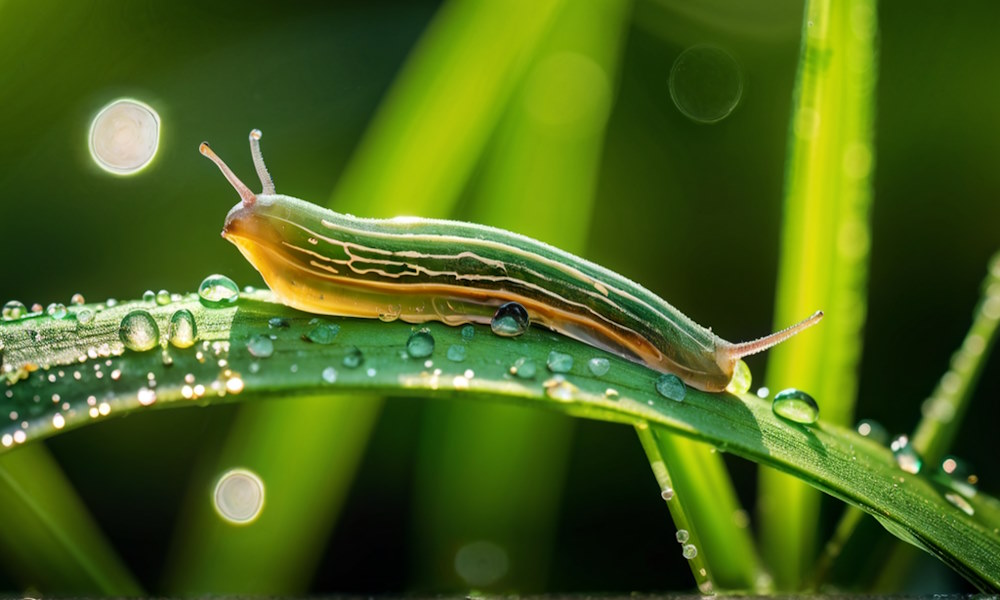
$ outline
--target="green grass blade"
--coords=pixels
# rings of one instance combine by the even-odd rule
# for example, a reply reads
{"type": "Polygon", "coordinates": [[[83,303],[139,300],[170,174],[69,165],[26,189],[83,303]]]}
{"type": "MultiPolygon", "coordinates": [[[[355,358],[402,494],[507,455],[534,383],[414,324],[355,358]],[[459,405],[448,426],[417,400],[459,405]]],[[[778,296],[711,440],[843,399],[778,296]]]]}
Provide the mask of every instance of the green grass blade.
{"type": "Polygon", "coordinates": [[[142,596],[143,591],[108,543],[71,485],[44,446],[34,445],[0,456],[0,505],[3,516],[0,532],[0,556],[13,578],[26,588],[40,589],[48,593],[142,596]]]}
{"type": "MultiPolygon", "coordinates": [[[[471,585],[490,589],[545,590],[572,433],[572,421],[510,406],[446,403],[430,405],[425,415],[417,479],[413,557],[418,587],[429,589],[466,589],[471,585]],[[491,585],[462,579],[454,567],[456,551],[471,542],[487,541],[502,549],[508,557],[509,569],[491,585]]],[[[554,19],[549,36],[540,44],[522,80],[516,86],[484,158],[483,174],[473,192],[472,205],[465,218],[523,233],[580,253],[588,232],[606,121],[612,104],[618,63],[631,4],[629,0],[597,0],[569,5],[554,19]]]]}
{"type": "Polygon", "coordinates": [[[445,398],[468,402],[498,401],[549,409],[575,416],[632,424],[647,420],[651,426],[727,449],[730,453],[785,471],[876,516],[894,534],[922,546],[985,591],[1000,589],[1000,515],[995,500],[981,492],[968,501],[969,514],[945,498],[948,490],[927,476],[902,473],[889,450],[837,425],[821,421],[811,428],[783,421],[773,414],[769,403],[751,395],[708,394],[689,389],[683,403],[665,399],[655,391],[656,372],[534,327],[518,339],[496,337],[480,325],[461,364],[445,360],[440,354],[451,344],[462,343],[461,330],[434,323],[428,327],[438,344],[429,369],[423,359],[406,358],[403,351],[412,327],[405,323],[343,318],[324,319],[342,327],[333,345],[312,344],[302,339],[314,317],[279,305],[268,292],[247,293],[235,306],[223,309],[204,309],[192,295],[165,307],[137,301],[103,309],[89,325],[80,325],[73,316],[63,320],[40,317],[0,324],[10,378],[8,405],[22,413],[29,424],[23,442],[4,437],[22,429],[9,425],[0,429],[0,451],[64,431],[131,412],[213,403],[283,398],[289,395],[357,393],[445,398]],[[163,328],[175,309],[188,308],[195,316],[203,342],[189,349],[167,349],[173,365],[165,367],[161,352],[123,352],[117,333],[121,317],[137,307],[145,308],[163,328]],[[576,371],[562,378],[512,379],[508,366],[520,356],[543,364],[552,348],[571,355],[578,365],[597,355],[608,359],[612,369],[602,377],[576,371]],[[272,358],[254,359],[245,347],[250,336],[272,332],[267,323],[274,315],[288,319],[290,327],[279,332],[272,358]],[[365,357],[362,368],[349,368],[342,361],[356,346],[365,357]],[[149,401],[149,372],[156,378],[155,400],[150,407],[139,403],[140,392],[149,401]],[[34,396],[48,397],[57,392],[70,408],[48,402],[35,403],[34,396]],[[186,378],[205,386],[205,395],[193,399],[186,378]],[[335,383],[328,383],[322,372],[332,365],[338,371],[335,383]],[[122,371],[116,380],[103,374],[114,369],[122,371]],[[228,364],[221,368],[216,360],[224,357],[228,364]],[[88,358],[90,348],[98,358],[88,358]]]}
{"type": "MultiPolygon", "coordinates": [[[[806,6],[803,38],[789,142],[784,223],[775,322],[785,326],[820,308],[828,314],[821,326],[771,352],[766,383],[776,391],[794,383],[816,397],[828,422],[847,425],[853,412],[865,309],[873,147],[876,17],[874,0],[810,0],[806,6]]],[[[815,557],[819,499],[814,490],[781,474],[766,469],[760,475],[761,534],[764,554],[779,589],[799,589],[815,557]]]]}

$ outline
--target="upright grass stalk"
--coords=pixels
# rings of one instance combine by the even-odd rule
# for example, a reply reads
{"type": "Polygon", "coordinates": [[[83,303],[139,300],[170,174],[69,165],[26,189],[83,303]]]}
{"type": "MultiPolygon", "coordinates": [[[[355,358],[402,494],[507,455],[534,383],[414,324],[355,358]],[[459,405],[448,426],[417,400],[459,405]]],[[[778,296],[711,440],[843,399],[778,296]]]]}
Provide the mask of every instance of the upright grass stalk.
{"type": "MultiPolygon", "coordinates": [[[[407,61],[332,196],[331,206],[338,211],[375,217],[414,213],[423,216],[448,216],[509,95],[563,0],[498,5],[467,0],[452,0],[443,6],[407,61]]],[[[330,410],[330,404],[315,398],[245,407],[223,453],[234,465],[254,464],[266,472],[281,474],[284,522],[275,520],[265,533],[253,536],[222,526],[193,529],[175,548],[176,565],[185,562],[184,556],[198,554],[211,538],[214,552],[227,555],[229,568],[175,569],[173,590],[193,592],[304,592],[313,569],[303,567],[303,556],[318,557],[350,484],[382,402],[375,398],[343,399],[342,410],[330,410]],[[250,586],[244,572],[246,564],[254,564],[254,585],[250,586]],[[285,552],[289,546],[311,548],[313,552],[285,552]],[[261,440],[270,440],[269,452],[259,452],[261,440]]],[[[191,510],[201,514],[192,524],[213,518],[203,493],[191,510]]],[[[211,483],[200,478],[192,484],[195,491],[203,490],[211,483]]]]}
{"type": "MultiPolygon", "coordinates": [[[[767,385],[774,390],[793,385],[806,390],[818,399],[825,422],[848,424],[853,413],[866,303],[867,263],[870,235],[868,216],[871,197],[871,175],[874,158],[873,141],[874,90],[876,75],[876,13],[874,0],[809,0],[806,6],[792,120],[790,128],[781,257],[777,289],[775,322],[787,325],[820,308],[828,314],[821,326],[773,350],[769,359],[767,385]]],[[[764,554],[779,589],[799,589],[815,555],[819,500],[817,491],[778,472],[766,469],[760,473],[761,534],[764,554]]]]}
{"type": "MultiPolygon", "coordinates": [[[[488,404],[448,403],[430,405],[425,415],[418,469],[413,556],[418,587],[461,589],[471,586],[528,591],[544,591],[572,436],[573,421],[523,408],[488,404]],[[493,581],[464,579],[454,566],[456,551],[485,540],[507,555],[510,567],[493,581]]],[[[621,47],[629,21],[631,0],[599,0],[568,5],[555,19],[551,32],[533,57],[524,78],[518,84],[495,131],[469,210],[463,217],[538,237],[569,251],[582,252],[588,233],[606,122],[612,105],[621,47]]],[[[586,364],[576,364],[572,370],[586,370],[586,364]]],[[[544,377],[545,365],[539,364],[539,377],[544,377]]]]}

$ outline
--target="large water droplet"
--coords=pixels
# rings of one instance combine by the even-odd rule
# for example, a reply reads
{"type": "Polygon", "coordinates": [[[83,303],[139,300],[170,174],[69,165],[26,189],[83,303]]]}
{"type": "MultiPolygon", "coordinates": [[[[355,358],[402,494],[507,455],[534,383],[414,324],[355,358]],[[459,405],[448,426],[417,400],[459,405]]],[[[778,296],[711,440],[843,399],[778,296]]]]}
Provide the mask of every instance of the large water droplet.
{"type": "Polygon", "coordinates": [[[448,350],[446,355],[449,360],[455,362],[463,362],[467,355],[467,350],[465,346],[459,345],[451,345],[448,350]]]}
{"type": "Polygon", "coordinates": [[[691,120],[701,123],[715,123],[727,117],[736,107],[741,99],[743,88],[743,78],[739,65],[731,55],[720,48],[706,45],[697,45],[687,49],[678,56],[671,69],[669,79],[669,86],[671,98],[679,111],[691,120]]]}
{"type": "Polygon", "coordinates": [[[571,355],[555,351],[551,351],[548,356],[546,364],[549,370],[554,373],[566,373],[571,370],[574,361],[571,355]]]}
{"type": "Polygon", "coordinates": [[[737,360],[732,377],[725,390],[733,395],[741,395],[747,393],[751,386],[752,380],[752,376],[749,368],[743,360],[737,360]]]}
{"type": "Polygon", "coordinates": [[[683,401],[686,395],[686,386],[682,380],[676,375],[672,374],[663,374],[657,380],[655,386],[659,394],[667,398],[678,402],[683,401]]]}
{"type": "Polygon", "coordinates": [[[218,274],[213,274],[205,278],[199,286],[199,298],[202,305],[211,308],[216,308],[228,306],[236,302],[239,297],[239,289],[235,282],[227,276],[218,274]]]}
{"type": "Polygon", "coordinates": [[[352,347],[344,357],[342,362],[345,367],[353,369],[362,365],[364,361],[364,357],[362,351],[356,347],[352,347]]]}
{"type": "Polygon", "coordinates": [[[159,342],[159,330],[156,322],[146,310],[133,310],[123,317],[119,329],[119,337],[126,348],[135,351],[147,351],[157,346],[159,342]]]}
{"type": "Polygon", "coordinates": [[[524,379],[530,379],[534,377],[536,373],[536,366],[533,360],[524,357],[519,357],[510,368],[510,373],[515,376],[524,379]]]}
{"type": "Polygon", "coordinates": [[[601,357],[590,358],[588,362],[588,369],[594,376],[600,377],[606,374],[610,368],[610,362],[608,359],[601,357]]]}
{"type": "Polygon", "coordinates": [[[104,170],[119,175],[130,175],[138,172],[151,162],[157,151],[159,139],[160,119],[155,110],[147,104],[132,99],[124,98],[112,102],[103,108],[94,118],[91,125],[89,139],[90,153],[95,162],[104,170]]]}
{"type": "Polygon", "coordinates": [[[326,345],[333,343],[341,328],[338,324],[321,323],[308,332],[305,336],[307,340],[317,344],[326,345]]]}
{"type": "Polygon", "coordinates": [[[64,319],[68,314],[66,306],[60,303],[50,303],[46,308],[46,313],[49,317],[60,320],[64,319]]]}
{"type": "Polygon", "coordinates": [[[815,400],[807,393],[796,389],[785,389],[776,394],[772,403],[772,410],[777,416],[796,423],[809,424],[816,422],[819,414],[819,407],[815,400]]]}
{"type": "Polygon", "coordinates": [[[499,306],[491,321],[491,328],[494,334],[505,337],[513,337],[521,335],[526,332],[530,324],[530,318],[526,309],[520,304],[516,302],[509,302],[499,306]]]}
{"type": "Polygon", "coordinates": [[[194,315],[189,309],[179,309],[173,313],[170,319],[168,331],[168,341],[174,346],[178,348],[188,348],[195,344],[197,340],[197,328],[194,315]]]}
{"type": "Polygon", "coordinates": [[[888,444],[889,438],[888,432],[881,424],[874,420],[870,419],[861,419],[856,426],[856,430],[858,434],[871,440],[883,446],[888,444]]]}
{"type": "Polygon", "coordinates": [[[264,485],[261,479],[253,472],[243,469],[232,469],[221,476],[217,483],[213,497],[215,509],[221,517],[232,524],[243,525],[253,522],[259,515],[264,505],[264,485]]]}
{"type": "Polygon", "coordinates": [[[435,341],[429,330],[423,328],[411,333],[407,341],[406,346],[407,353],[412,357],[417,358],[424,358],[429,356],[433,353],[435,345],[435,341]]]}
{"type": "Polygon", "coordinates": [[[21,319],[23,317],[27,314],[27,307],[22,303],[15,300],[11,300],[4,304],[0,318],[6,321],[21,319]]]}
{"type": "Polygon", "coordinates": [[[903,470],[912,474],[916,474],[920,472],[922,465],[922,458],[912,446],[906,435],[899,435],[891,442],[890,447],[896,460],[898,466],[903,470]]]}
{"type": "Polygon", "coordinates": [[[249,338],[247,345],[247,349],[250,354],[257,358],[268,358],[272,356],[274,351],[274,344],[272,339],[266,334],[255,334],[249,338]]]}

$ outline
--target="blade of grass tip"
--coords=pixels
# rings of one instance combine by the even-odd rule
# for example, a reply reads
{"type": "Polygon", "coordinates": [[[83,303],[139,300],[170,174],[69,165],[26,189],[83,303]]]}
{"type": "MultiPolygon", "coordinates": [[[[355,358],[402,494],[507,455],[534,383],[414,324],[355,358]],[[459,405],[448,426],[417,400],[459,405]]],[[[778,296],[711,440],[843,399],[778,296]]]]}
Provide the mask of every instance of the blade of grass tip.
{"type": "MultiPolygon", "coordinates": [[[[518,6],[451,0],[440,11],[409,58],[332,196],[334,208],[342,212],[378,216],[414,213],[429,216],[448,215],[512,87],[524,71],[524,56],[529,56],[548,27],[559,2],[521,0],[518,6]]],[[[321,402],[309,400],[241,407],[250,414],[231,443],[242,448],[244,439],[273,440],[271,452],[257,460],[260,468],[271,472],[294,462],[298,467],[288,471],[290,489],[281,491],[290,507],[282,514],[295,515],[293,504],[313,513],[314,521],[295,520],[296,527],[271,528],[270,535],[251,538],[233,532],[213,538],[217,551],[232,557],[233,570],[174,570],[172,590],[204,593],[242,590],[246,580],[241,564],[257,564],[255,591],[270,590],[285,592],[304,589],[309,576],[297,556],[282,550],[290,545],[317,547],[327,538],[368,436],[355,434],[358,430],[369,431],[383,403],[377,399],[354,400],[353,417],[347,419],[321,402]],[[332,479],[340,483],[340,489],[326,483],[332,479]],[[355,457],[353,464],[336,455],[355,457]],[[358,446],[352,450],[343,446],[351,441],[358,446]],[[311,457],[308,461],[294,460],[302,456],[311,457]],[[333,468],[343,471],[335,477],[333,468]]],[[[194,529],[179,534],[184,541],[174,545],[175,565],[204,545],[209,531],[194,529]]],[[[193,489],[202,491],[210,482],[196,479],[193,489]]],[[[190,510],[203,513],[209,509],[196,501],[190,510]]],[[[240,454],[234,450],[225,454],[236,457],[240,454]]]]}
{"type": "Polygon", "coordinates": [[[676,494],[675,485],[660,450],[662,440],[668,439],[669,435],[661,436],[655,435],[646,421],[636,423],[635,429],[661,491],[661,495],[667,503],[672,519],[677,530],[675,540],[681,547],[682,555],[687,558],[700,593],[710,595],[715,593],[714,579],[712,568],[705,558],[704,545],[699,535],[698,529],[692,526],[687,509],[690,504],[686,499],[676,494]]]}
{"type": "MultiPolygon", "coordinates": [[[[874,0],[811,0],[806,4],[793,114],[790,127],[782,247],[777,290],[775,321],[788,324],[820,308],[827,312],[822,326],[771,351],[766,382],[772,390],[794,385],[808,391],[820,401],[824,421],[846,425],[851,419],[855,397],[865,309],[873,153],[874,88],[876,76],[876,13],[874,0]]],[[[798,589],[815,556],[820,494],[806,484],[766,468],[760,474],[761,534],[765,558],[779,590],[798,589]]]]}
{"type": "MultiPolygon", "coordinates": [[[[958,434],[973,393],[997,338],[1000,321],[1000,252],[990,259],[987,275],[982,285],[982,294],[974,314],[973,322],[961,345],[952,358],[949,370],[943,375],[935,389],[924,403],[923,415],[909,442],[921,457],[925,468],[933,469],[939,465],[958,434]]],[[[881,527],[869,519],[859,528],[864,513],[855,508],[849,508],[824,554],[816,577],[821,580],[833,569],[840,573],[856,571],[852,557],[842,556],[840,550],[846,546],[871,545],[870,540],[880,532],[881,527]]],[[[900,590],[910,572],[915,558],[919,556],[919,551],[912,546],[896,543],[893,539],[893,549],[876,555],[883,558],[873,561],[877,565],[892,565],[885,568],[871,568],[868,572],[874,576],[874,590],[900,590]]],[[[942,470],[947,473],[947,466],[942,465],[942,470]]]]}
{"type": "Polygon", "coordinates": [[[4,515],[0,535],[0,555],[8,572],[20,585],[49,593],[61,593],[73,595],[88,594],[114,596],[136,596],[145,594],[100,531],[87,509],[46,448],[40,444],[22,448],[0,458],[0,511],[4,515]]]}
{"type": "MultiPolygon", "coordinates": [[[[427,407],[418,465],[413,553],[417,586],[427,589],[462,589],[470,586],[535,591],[544,590],[573,430],[572,420],[515,407],[484,404],[446,403],[427,407]],[[489,584],[467,577],[465,570],[454,567],[459,558],[488,548],[504,551],[509,567],[489,584]]],[[[495,225],[549,241],[567,250],[581,251],[589,228],[606,122],[612,106],[620,53],[629,21],[631,0],[599,0],[571,4],[561,12],[514,94],[497,130],[468,215],[471,220],[495,225]]]]}

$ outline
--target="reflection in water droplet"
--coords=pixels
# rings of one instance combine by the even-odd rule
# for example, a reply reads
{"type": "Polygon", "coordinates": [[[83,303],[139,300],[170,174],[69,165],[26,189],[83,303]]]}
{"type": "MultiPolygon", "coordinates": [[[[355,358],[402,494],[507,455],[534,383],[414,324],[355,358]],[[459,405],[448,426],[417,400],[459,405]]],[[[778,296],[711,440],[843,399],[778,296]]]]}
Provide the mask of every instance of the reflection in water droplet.
{"type": "Polygon", "coordinates": [[[272,356],[274,351],[274,344],[272,339],[266,334],[255,334],[247,341],[247,349],[250,354],[257,358],[268,358],[272,356]]]}
{"type": "Polygon", "coordinates": [[[815,423],[819,414],[819,407],[815,400],[807,393],[796,389],[790,388],[776,394],[772,403],[772,410],[777,416],[796,423],[809,424],[815,423]]]}
{"type": "Polygon", "coordinates": [[[977,491],[977,486],[979,479],[971,465],[965,461],[954,456],[947,456],[942,462],[940,470],[949,486],[966,497],[972,497],[976,495],[977,491]]]}
{"type": "Polygon", "coordinates": [[[736,107],[741,99],[743,88],[743,77],[739,65],[731,55],[721,48],[705,45],[698,45],[689,48],[682,52],[675,61],[670,71],[669,84],[671,98],[680,112],[693,121],[700,123],[715,123],[727,117],[736,107]]]}
{"type": "Polygon", "coordinates": [[[216,511],[224,520],[237,525],[244,525],[252,522],[259,516],[264,504],[264,485],[261,479],[254,473],[245,469],[233,469],[223,474],[217,482],[213,496],[213,501],[216,511]]]}
{"type": "Polygon", "coordinates": [[[435,346],[435,341],[432,335],[428,329],[423,328],[411,333],[407,341],[406,346],[407,353],[412,357],[417,358],[424,358],[429,356],[433,353],[435,346]]]}
{"type": "Polygon", "coordinates": [[[451,345],[448,350],[446,355],[449,360],[455,362],[463,362],[467,355],[467,350],[465,346],[459,345],[451,345]]]}
{"type": "Polygon", "coordinates": [[[909,441],[907,435],[900,435],[891,442],[890,447],[896,460],[898,466],[903,470],[912,474],[917,474],[921,470],[922,464],[922,458],[912,446],[909,441]]]}
{"type": "Polygon", "coordinates": [[[726,388],[726,391],[735,395],[740,395],[744,394],[750,389],[752,381],[751,373],[749,368],[743,360],[738,360],[735,366],[733,375],[729,383],[726,388]]]}
{"type": "Polygon", "coordinates": [[[192,346],[197,340],[197,329],[194,316],[189,309],[179,309],[173,313],[170,319],[168,333],[168,339],[171,344],[178,348],[187,348],[192,346]]]}
{"type": "Polygon", "coordinates": [[[588,369],[594,376],[600,377],[606,374],[610,368],[610,362],[608,359],[601,357],[590,358],[588,362],[588,369]]]}
{"type": "Polygon", "coordinates": [[[159,329],[153,317],[146,310],[134,310],[123,317],[119,329],[119,337],[126,348],[135,351],[148,351],[159,344],[159,329]]]}
{"type": "Polygon", "coordinates": [[[759,387],[756,393],[757,397],[761,399],[765,399],[769,396],[770,392],[769,388],[765,386],[759,387]]]}
{"type": "Polygon", "coordinates": [[[686,386],[682,380],[677,376],[673,374],[663,374],[657,380],[655,386],[659,394],[669,399],[674,400],[679,402],[683,401],[686,395],[686,386]]]}
{"type": "Polygon", "coordinates": [[[566,373],[570,371],[574,361],[571,355],[555,351],[551,351],[548,356],[546,365],[550,371],[556,373],[566,373]]]}
{"type": "Polygon", "coordinates": [[[523,379],[530,379],[534,377],[536,373],[536,365],[532,360],[525,357],[519,357],[510,368],[510,372],[511,374],[523,379]]]}
{"type": "Polygon", "coordinates": [[[67,309],[64,304],[58,303],[50,303],[46,308],[46,314],[50,317],[58,320],[62,320],[66,317],[68,313],[67,309]]]}
{"type": "Polygon", "coordinates": [[[459,548],[455,555],[454,562],[455,571],[467,585],[476,586],[488,586],[497,582],[507,573],[509,566],[509,561],[507,553],[501,546],[489,541],[477,541],[465,545],[459,548]]]}
{"type": "Polygon", "coordinates": [[[861,419],[856,426],[856,430],[860,435],[869,439],[883,446],[887,444],[889,440],[889,436],[888,432],[881,424],[874,420],[868,419],[861,419]]]}
{"type": "Polygon", "coordinates": [[[7,321],[20,319],[27,314],[27,307],[22,303],[15,300],[11,300],[4,304],[0,318],[7,321]]]}
{"type": "Polygon", "coordinates": [[[138,172],[150,163],[156,154],[159,141],[160,119],[155,110],[142,102],[130,99],[119,99],[102,108],[92,122],[89,134],[89,145],[92,158],[103,170],[119,175],[130,175],[138,172]]]}
{"type": "Polygon", "coordinates": [[[218,308],[228,306],[236,302],[239,297],[239,289],[235,282],[227,276],[218,274],[213,274],[205,278],[199,286],[199,298],[202,305],[211,308],[218,308]]]}
{"type": "Polygon", "coordinates": [[[155,301],[155,293],[151,290],[146,290],[142,296],[142,301],[151,303],[155,301]]]}
{"type": "Polygon", "coordinates": [[[520,304],[516,302],[509,302],[499,306],[491,321],[491,328],[494,334],[505,337],[513,337],[521,335],[526,332],[530,324],[530,318],[525,308],[520,304]]]}
{"type": "Polygon", "coordinates": [[[339,324],[331,324],[323,323],[318,325],[308,332],[305,337],[307,340],[317,344],[326,345],[333,343],[341,328],[339,324]]]}

